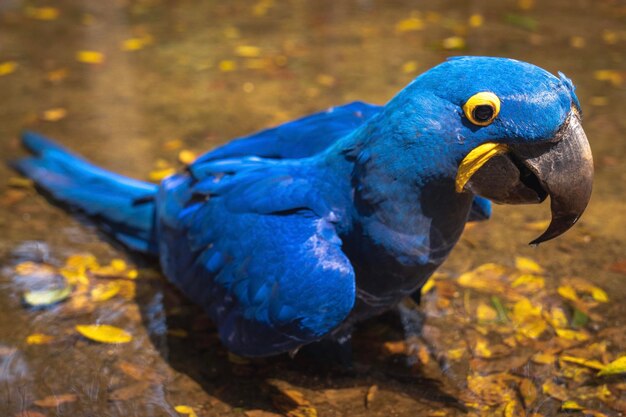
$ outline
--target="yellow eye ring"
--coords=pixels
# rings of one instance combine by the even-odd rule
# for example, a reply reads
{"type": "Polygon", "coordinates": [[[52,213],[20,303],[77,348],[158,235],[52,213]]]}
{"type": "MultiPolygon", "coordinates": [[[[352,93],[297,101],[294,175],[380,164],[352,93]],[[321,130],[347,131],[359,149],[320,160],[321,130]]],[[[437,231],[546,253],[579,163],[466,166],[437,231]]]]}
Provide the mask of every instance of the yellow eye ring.
{"type": "Polygon", "coordinates": [[[500,100],[496,95],[490,92],[480,92],[469,98],[463,106],[464,113],[468,120],[474,124],[480,126],[486,126],[492,123],[493,120],[498,116],[500,109],[500,100]]]}

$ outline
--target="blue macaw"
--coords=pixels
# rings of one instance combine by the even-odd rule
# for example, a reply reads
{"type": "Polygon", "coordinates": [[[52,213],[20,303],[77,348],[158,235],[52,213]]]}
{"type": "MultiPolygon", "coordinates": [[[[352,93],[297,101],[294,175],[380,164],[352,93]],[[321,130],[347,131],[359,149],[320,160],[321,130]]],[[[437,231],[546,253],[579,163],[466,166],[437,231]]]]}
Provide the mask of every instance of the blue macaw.
{"type": "Polygon", "coordinates": [[[35,155],[15,162],[18,169],[58,200],[89,214],[108,232],[131,249],[158,256],[165,275],[191,299],[205,308],[217,325],[222,342],[231,352],[251,358],[293,351],[314,341],[345,338],[356,322],[392,308],[405,297],[416,292],[449,255],[468,221],[490,217],[490,201],[513,204],[538,203],[550,196],[553,221],[535,243],[554,238],[569,229],[584,211],[590,196],[593,171],[591,152],[580,123],[581,109],[571,81],[562,74],[556,77],[536,66],[510,59],[483,57],[459,57],[448,60],[417,77],[383,107],[358,102],[336,107],[233,141],[202,156],[183,171],[156,185],[122,177],[94,166],[51,141],[31,132],[23,135],[23,144],[35,155]]]}

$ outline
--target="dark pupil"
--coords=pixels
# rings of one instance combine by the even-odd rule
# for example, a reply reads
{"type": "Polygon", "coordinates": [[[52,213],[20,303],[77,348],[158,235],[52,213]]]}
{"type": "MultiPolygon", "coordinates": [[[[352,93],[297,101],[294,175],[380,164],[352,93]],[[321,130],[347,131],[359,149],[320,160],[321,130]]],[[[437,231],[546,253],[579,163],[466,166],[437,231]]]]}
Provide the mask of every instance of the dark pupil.
{"type": "Polygon", "coordinates": [[[493,114],[494,111],[492,107],[488,105],[478,105],[474,110],[474,116],[475,120],[482,122],[484,122],[488,121],[492,118],[493,114]]]}

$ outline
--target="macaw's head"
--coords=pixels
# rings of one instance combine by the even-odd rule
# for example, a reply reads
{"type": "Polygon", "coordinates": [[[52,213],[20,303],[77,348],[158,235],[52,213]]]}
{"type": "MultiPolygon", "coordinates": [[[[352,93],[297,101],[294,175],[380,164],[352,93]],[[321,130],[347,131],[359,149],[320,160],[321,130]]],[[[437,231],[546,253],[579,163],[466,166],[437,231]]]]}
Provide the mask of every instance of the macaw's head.
{"type": "Polygon", "coordinates": [[[432,160],[430,167],[432,173],[436,166],[454,180],[457,193],[474,193],[498,203],[513,204],[539,203],[550,195],[552,219],[548,229],[531,243],[536,244],[557,237],[573,226],[586,208],[591,193],[593,174],[593,164],[589,144],[580,123],[581,117],[580,107],[572,82],[560,73],[558,78],[538,67],[511,59],[480,57],[461,57],[451,59],[418,77],[387,105],[399,128],[420,138],[422,155],[432,160]]]}

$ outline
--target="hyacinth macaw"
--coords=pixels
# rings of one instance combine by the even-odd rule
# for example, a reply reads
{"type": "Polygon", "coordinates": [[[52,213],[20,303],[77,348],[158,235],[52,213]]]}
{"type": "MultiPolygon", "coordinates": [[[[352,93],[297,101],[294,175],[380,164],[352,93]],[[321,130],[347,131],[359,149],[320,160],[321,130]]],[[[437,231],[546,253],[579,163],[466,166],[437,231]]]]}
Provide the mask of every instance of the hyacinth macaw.
{"type": "Polygon", "coordinates": [[[580,122],[581,112],[572,82],[561,73],[558,78],[536,66],[510,59],[482,57],[459,57],[448,60],[417,77],[383,107],[357,102],[326,110],[234,141],[198,157],[185,171],[164,179],[160,185],[130,179],[102,170],[37,134],[25,133],[22,143],[35,155],[15,162],[18,169],[58,200],[93,217],[108,232],[131,249],[158,256],[165,275],[191,299],[204,307],[218,327],[221,340],[232,353],[252,357],[289,352],[315,341],[346,338],[356,322],[392,308],[405,297],[416,292],[448,256],[468,221],[489,217],[490,201],[508,204],[540,203],[550,195],[552,219],[546,231],[531,243],[542,242],[562,234],[576,222],[590,199],[593,171],[591,152],[580,122]]]}

